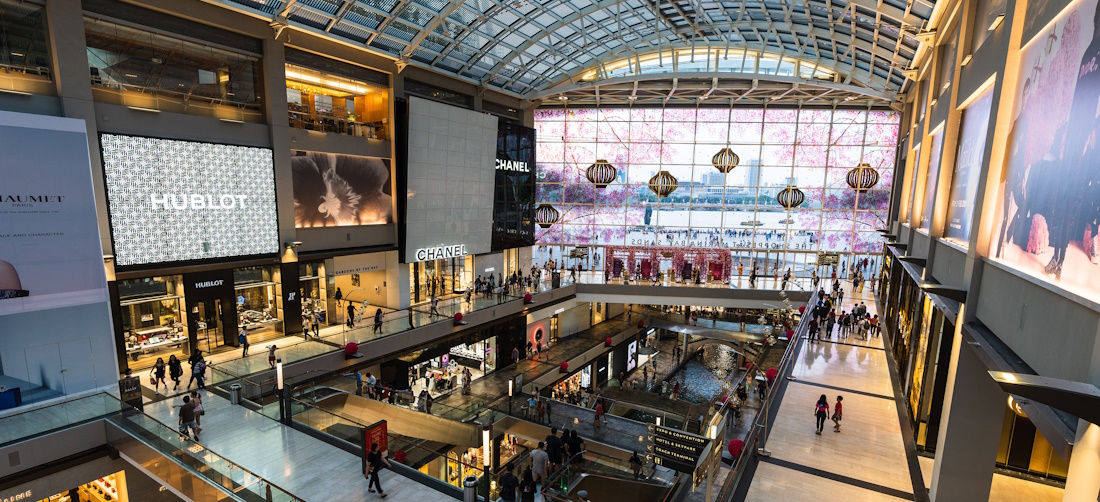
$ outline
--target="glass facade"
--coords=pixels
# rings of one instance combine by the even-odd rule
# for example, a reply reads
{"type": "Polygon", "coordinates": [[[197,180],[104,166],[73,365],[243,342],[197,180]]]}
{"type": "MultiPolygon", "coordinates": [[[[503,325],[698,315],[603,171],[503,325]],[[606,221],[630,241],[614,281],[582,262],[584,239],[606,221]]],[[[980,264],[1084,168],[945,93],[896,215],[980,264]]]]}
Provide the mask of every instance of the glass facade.
{"type": "Polygon", "coordinates": [[[538,244],[694,248],[736,251],[734,260],[768,252],[775,268],[808,261],[793,254],[824,252],[881,254],[882,244],[877,229],[885,226],[892,183],[900,115],[892,111],[727,108],[609,109],[537,109],[535,117],[539,141],[537,202],[553,205],[561,214],[556,225],[536,231],[538,244]],[[874,189],[858,194],[845,182],[849,169],[866,162],[879,172],[880,180],[874,189]],[[616,168],[616,179],[605,188],[598,188],[586,178],[587,167],[602,158],[616,168]],[[795,185],[806,195],[803,205],[787,212],[775,199],[787,185],[795,185]],[[740,157],[740,164],[726,175],[712,166],[712,157],[726,146],[740,157]],[[658,197],[649,187],[650,179],[663,170],[676,179],[676,188],[667,197],[658,197]]]}
{"type": "Polygon", "coordinates": [[[53,94],[54,90],[51,81],[51,56],[46,38],[45,8],[39,5],[12,0],[0,0],[0,80],[0,92],[20,94],[53,94]]]}
{"type": "Polygon", "coordinates": [[[291,64],[285,64],[289,119],[291,127],[317,131],[338,133],[374,139],[389,139],[389,116],[389,92],[386,87],[372,83],[322,72],[291,64]]]}
{"type": "Polygon", "coordinates": [[[129,368],[135,370],[142,370],[153,366],[159,357],[167,361],[172,354],[184,361],[190,353],[188,335],[185,325],[186,317],[182,315],[184,298],[182,276],[175,275],[119,281],[119,313],[129,368]]]}

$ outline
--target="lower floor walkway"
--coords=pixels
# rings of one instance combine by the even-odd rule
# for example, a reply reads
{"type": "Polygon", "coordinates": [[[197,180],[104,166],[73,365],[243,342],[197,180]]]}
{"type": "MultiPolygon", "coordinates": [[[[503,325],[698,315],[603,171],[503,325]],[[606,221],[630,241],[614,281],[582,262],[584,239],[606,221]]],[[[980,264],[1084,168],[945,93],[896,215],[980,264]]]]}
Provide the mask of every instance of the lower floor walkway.
{"type": "MultiPolygon", "coordinates": [[[[378,495],[367,492],[368,481],[362,473],[362,462],[359,457],[241,406],[235,405],[211,392],[201,391],[205,415],[201,417],[201,439],[191,449],[204,447],[269,481],[306,501],[363,500],[377,499],[378,495]]],[[[390,470],[384,470],[380,475],[381,485],[390,500],[445,500],[446,495],[390,470]]],[[[167,424],[174,425],[178,422],[179,407],[183,404],[181,397],[145,404],[145,413],[167,424]]]]}
{"type": "MultiPolygon", "coordinates": [[[[898,385],[890,371],[891,357],[881,336],[862,340],[855,336],[840,338],[836,332],[814,344],[804,340],[794,357],[791,377],[770,428],[766,445],[772,456],[759,457],[744,499],[749,501],[892,500],[927,500],[934,459],[917,456],[903,407],[899,412],[898,385]],[[821,433],[817,433],[813,406],[821,395],[827,396],[831,415],[838,396],[843,396],[843,415],[838,433],[828,419],[821,433]]],[[[998,474],[993,481],[991,501],[1056,501],[1062,498],[1061,489],[998,474]]],[[[878,313],[872,291],[852,292],[849,282],[841,309],[848,311],[861,301],[872,315],[878,313]]]]}

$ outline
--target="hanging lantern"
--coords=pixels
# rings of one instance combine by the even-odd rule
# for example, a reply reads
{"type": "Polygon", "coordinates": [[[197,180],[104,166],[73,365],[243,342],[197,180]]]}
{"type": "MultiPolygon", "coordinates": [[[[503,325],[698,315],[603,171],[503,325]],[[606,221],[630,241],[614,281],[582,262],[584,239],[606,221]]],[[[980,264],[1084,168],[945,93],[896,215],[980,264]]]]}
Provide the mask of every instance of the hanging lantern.
{"type": "Polygon", "coordinates": [[[535,222],[542,228],[548,228],[558,221],[560,214],[554,207],[548,204],[540,204],[535,211],[535,222]]]}
{"type": "Polygon", "coordinates": [[[666,197],[675,191],[678,187],[678,180],[672,175],[669,172],[662,170],[649,180],[649,188],[660,198],[666,197]]]}
{"type": "Polygon", "coordinates": [[[858,192],[862,192],[873,188],[879,181],[879,173],[867,163],[861,163],[856,167],[849,171],[847,175],[847,182],[851,188],[858,192]]]}
{"type": "Polygon", "coordinates": [[[728,173],[738,166],[739,162],[739,156],[733,152],[730,148],[726,147],[721,150],[712,157],[712,163],[716,169],[724,174],[728,173]]]}
{"type": "Polygon", "coordinates": [[[794,185],[789,185],[777,195],[776,199],[779,204],[789,211],[801,205],[805,199],[805,194],[794,185]]]}
{"type": "Polygon", "coordinates": [[[605,188],[617,178],[617,169],[607,161],[603,159],[599,159],[586,169],[586,178],[598,188],[605,188]]]}

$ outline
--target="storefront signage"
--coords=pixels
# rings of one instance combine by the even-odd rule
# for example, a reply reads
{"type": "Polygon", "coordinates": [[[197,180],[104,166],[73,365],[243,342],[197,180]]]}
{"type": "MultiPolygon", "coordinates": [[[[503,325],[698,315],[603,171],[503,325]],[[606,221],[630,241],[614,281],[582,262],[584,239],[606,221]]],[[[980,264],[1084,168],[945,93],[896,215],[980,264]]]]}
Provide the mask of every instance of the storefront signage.
{"type": "Polygon", "coordinates": [[[370,454],[373,444],[378,444],[378,450],[385,457],[388,449],[388,428],[386,419],[362,429],[362,444],[363,448],[362,469],[365,476],[368,474],[367,469],[367,456],[370,454]]]}
{"type": "Polygon", "coordinates": [[[222,286],[225,282],[222,280],[211,280],[209,281],[195,282],[195,289],[201,289],[205,288],[222,286]]]}
{"type": "Polygon", "coordinates": [[[333,258],[332,266],[328,267],[328,275],[333,276],[356,274],[361,274],[386,269],[386,258],[385,253],[371,253],[346,256],[338,256],[333,258]]]}
{"type": "Polygon", "coordinates": [[[192,209],[244,209],[246,205],[247,195],[228,194],[216,195],[190,194],[153,194],[150,196],[152,209],[173,209],[177,210],[192,209]]]}
{"type": "Polygon", "coordinates": [[[420,248],[415,251],[415,256],[417,261],[424,261],[449,258],[455,258],[465,256],[467,253],[465,244],[452,245],[429,248],[420,248]]]}
{"type": "Polygon", "coordinates": [[[495,166],[497,170],[524,172],[531,172],[527,162],[509,160],[497,158],[495,166]]]}

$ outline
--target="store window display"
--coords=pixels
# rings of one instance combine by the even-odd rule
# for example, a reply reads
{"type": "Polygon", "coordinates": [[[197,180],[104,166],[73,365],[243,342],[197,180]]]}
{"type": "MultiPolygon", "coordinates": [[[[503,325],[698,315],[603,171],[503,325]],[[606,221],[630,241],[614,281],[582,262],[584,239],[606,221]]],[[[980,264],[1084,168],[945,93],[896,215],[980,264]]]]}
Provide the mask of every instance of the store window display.
{"type": "Polygon", "coordinates": [[[251,344],[257,343],[282,336],[283,326],[280,314],[280,298],[275,267],[248,267],[233,270],[236,308],[238,320],[238,329],[246,330],[251,344]]]}
{"type": "Polygon", "coordinates": [[[119,281],[119,314],[130,368],[137,370],[151,367],[159,357],[166,359],[172,355],[185,360],[190,348],[183,312],[183,291],[182,276],[166,276],[119,281]]]}
{"type": "Polygon", "coordinates": [[[464,294],[468,288],[472,288],[474,278],[472,273],[473,267],[473,256],[429,261],[415,263],[410,266],[410,276],[412,284],[411,293],[413,303],[428,301],[434,296],[443,299],[456,295],[464,294]]]}
{"type": "Polygon", "coordinates": [[[327,325],[328,315],[326,304],[326,294],[325,267],[324,262],[308,262],[299,264],[299,282],[303,324],[307,328],[312,332],[312,326],[315,321],[319,327],[327,325]]]}
{"type": "Polygon", "coordinates": [[[129,502],[129,497],[125,471],[120,471],[83,484],[77,487],[39,500],[39,502],[129,502]]]}

